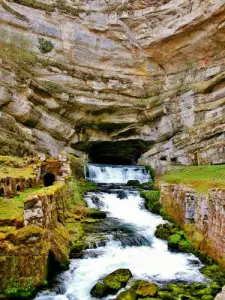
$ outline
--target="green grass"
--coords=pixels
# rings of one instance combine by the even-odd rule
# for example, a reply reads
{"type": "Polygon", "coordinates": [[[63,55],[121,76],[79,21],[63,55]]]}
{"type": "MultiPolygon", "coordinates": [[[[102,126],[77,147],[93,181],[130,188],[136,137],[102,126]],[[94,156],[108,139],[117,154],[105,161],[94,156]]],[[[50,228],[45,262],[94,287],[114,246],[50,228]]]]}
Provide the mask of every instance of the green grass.
{"type": "Polygon", "coordinates": [[[165,182],[173,184],[182,184],[189,185],[193,188],[200,193],[207,193],[208,189],[212,189],[216,188],[225,189],[225,165],[203,165],[201,166],[185,166],[179,167],[165,174],[161,179],[165,182]]]}
{"type": "Polygon", "coordinates": [[[36,177],[36,174],[33,168],[33,165],[29,165],[23,168],[17,168],[6,165],[0,165],[0,179],[8,177],[15,178],[32,178],[36,177]]]}
{"type": "Polygon", "coordinates": [[[40,190],[40,188],[34,188],[32,189],[28,189],[24,191],[19,193],[18,195],[14,197],[9,199],[0,197],[0,220],[8,220],[21,219],[23,218],[24,208],[24,202],[28,195],[32,193],[33,192],[40,190]]]}

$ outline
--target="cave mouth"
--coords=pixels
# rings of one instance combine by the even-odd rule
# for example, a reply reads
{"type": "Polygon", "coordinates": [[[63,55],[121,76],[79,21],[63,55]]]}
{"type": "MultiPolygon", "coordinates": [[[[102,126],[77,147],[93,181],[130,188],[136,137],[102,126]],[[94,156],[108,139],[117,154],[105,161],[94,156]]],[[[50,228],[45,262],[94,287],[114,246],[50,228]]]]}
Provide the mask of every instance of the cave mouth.
{"type": "Polygon", "coordinates": [[[92,144],[89,150],[89,158],[92,163],[106,164],[113,165],[136,165],[138,160],[142,153],[147,152],[147,143],[143,141],[139,140],[126,140],[128,141],[102,142],[97,142],[92,144]]]}
{"type": "Polygon", "coordinates": [[[44,182],[44,186],[47,187],[53,185],[53,184],[55,181],[55,175],[51,173],[46,173],[43,178],[44,182]]]}

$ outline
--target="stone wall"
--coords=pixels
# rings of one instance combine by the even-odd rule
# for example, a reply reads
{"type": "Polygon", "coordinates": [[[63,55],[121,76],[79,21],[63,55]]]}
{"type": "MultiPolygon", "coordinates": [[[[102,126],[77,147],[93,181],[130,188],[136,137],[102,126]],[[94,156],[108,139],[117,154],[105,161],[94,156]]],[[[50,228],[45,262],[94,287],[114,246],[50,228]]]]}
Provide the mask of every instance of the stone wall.
{"type": "Polygon", "coordinates": [[[183,185],[161,184],[161,197],[160,201],[170,215],[183,227],[188,226],[195,229],[190,232],[190,239],[194,238],[194,232],[198,231],[203,237],[198,245],[200,250],[215,258],[220,264],[225,265],[224,257],[225,253],[225,240],[224,236],[225,232],[225,190],[215,189],[209,190],[207,195],[203,194],[198,194],[195,190],[183,185]]]}
{"type": "Polygon", "coordinates": [[[16,195],[17,193],[26,189],[33,188],[37,187],[39,184],[39,176],[36,176],[36,178],[17,178],[7,177],[0,179],[0,185],[1,197],[5,197],[10,198],[16,195]]]}
{"type": "Polygon", "coordinates": [[[24,226],[34,224],[39,226],[43,228],[47,228],[52,227],[57,224],[57,222],[63,223],[64,219],[65,219],[64,215],[66,211],[66,202],[70,195],[69,192],[69,184],[59,183],[48,188],[42,189],[38,194],[38,192],[28,196],[28,197],[24,204],[24,226]]]}

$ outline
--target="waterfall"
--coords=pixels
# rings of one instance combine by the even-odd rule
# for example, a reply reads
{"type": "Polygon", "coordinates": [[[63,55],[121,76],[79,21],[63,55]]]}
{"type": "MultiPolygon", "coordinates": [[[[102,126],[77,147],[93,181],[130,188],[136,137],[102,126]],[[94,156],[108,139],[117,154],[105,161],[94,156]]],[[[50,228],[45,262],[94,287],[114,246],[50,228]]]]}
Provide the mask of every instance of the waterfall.
{"type": "MultiPolygon", "coordinates": [[[[199,270],[202,266],[201,262],[193,254],[175,253],[168,250],[167,242],[159,239],[153,235],[158,225],[166,222],[160,216],[154,215],[145,209],[144,202],[137,190],[131,189],[124,184],[129,180],[137,180],[144,182],[151,179],[144,167],[124,166],[112,166],[88,164],[87,178],[98,183],[118,183],[115,185],[99,185],[97,192],[88,192],[85,197],[89,207],[101,209],[103,211],[107,212],[107,219],[102,221],[96,225],[96,232],[92,233],[94,224],[91,225],[91,231],[94,238],[100,236],[100,242],[95,244],[98,246],[84,251],[83,258],[71,260],[70,269],[62,274],[58,277],[58,283],[53,290],[45,291],[38,294],[36,299],[41,300],[92,300],[96,299],[90,295],[90,291],[96,282],[111,272],[119,268],[127,268],[131,270],[134,279],[141,279],[154,282],[158,284],[163,285],[175,282],[203,282],[206,280],[199,270]]],[[[115,299],[115,294],[104,298],[104,300],[115,299]]]]}
{"type": "Polygon", "coordinates": [[[144,166],[125,166],[109,165],[91,164],[87,164],[85,167],[85,173],[86,179],[92,181],[96,183],[108,183],[121,184],[125,184],[130,180],[137,180],[141,183],[145,183],[146,182],[151,181],[151,177],[149,173],[147,171],[144,166]]]}

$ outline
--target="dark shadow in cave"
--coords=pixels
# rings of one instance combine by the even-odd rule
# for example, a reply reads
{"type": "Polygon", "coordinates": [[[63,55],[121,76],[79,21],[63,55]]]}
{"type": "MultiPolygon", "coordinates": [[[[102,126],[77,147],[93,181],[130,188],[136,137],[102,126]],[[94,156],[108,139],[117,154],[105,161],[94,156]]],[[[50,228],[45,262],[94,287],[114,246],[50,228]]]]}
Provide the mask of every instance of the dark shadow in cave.
{"type": "Polygon", "coordinates": [[[144,141],[138,140],[128,140],[126,141],[104,142],[97,142],[92,144],[89,150],[89,157],[92,163],[98,163],[105,164],[122,165],[135,165],[143,152],[147,151],[147,145],[150,144],[144,141]]]}
{"type": "Polygon", "coordinates": [[[53,184],[55,181],[55,175],[51,173],[46,173],[43,178],[44,180],[44,186],[47,187],[53,185],[53,184]]]}
{"type": "Polygon", "coordinates": [[[4,188],[0,188],[0,197],[4,197],[4,188]]]}

